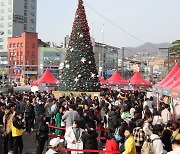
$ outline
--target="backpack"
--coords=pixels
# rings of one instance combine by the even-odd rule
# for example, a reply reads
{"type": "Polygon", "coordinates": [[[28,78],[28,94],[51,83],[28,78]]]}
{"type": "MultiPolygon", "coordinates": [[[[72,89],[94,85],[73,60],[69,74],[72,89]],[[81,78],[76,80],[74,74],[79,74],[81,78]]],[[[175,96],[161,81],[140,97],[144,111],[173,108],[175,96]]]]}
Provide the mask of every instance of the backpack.
{"type": "Polygon", "coordinates": [[[120,127],[118,127],[115,129],[114,138],[116,141],[116,142],[120,142],[120,141],[122,138],[119,133],[120,129],[120,127]]]}
{"type": "Polygon", "coordinates": [[[160,138],[156,138],[152,140],[151,140],[149,136],[147,136],[146,140],[145,140],[141,149],[141,154],[154,154],[153,149],[153,142],[156,140],[160,140],[160,138]]]}

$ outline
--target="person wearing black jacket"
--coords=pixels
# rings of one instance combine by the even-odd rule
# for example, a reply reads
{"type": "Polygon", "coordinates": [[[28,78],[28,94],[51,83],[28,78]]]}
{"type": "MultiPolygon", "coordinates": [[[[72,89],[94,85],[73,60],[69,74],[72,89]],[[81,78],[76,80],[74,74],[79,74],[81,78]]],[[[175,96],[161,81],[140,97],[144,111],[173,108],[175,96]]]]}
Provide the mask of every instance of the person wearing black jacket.
{"type": "Polygon", "coordinates": [[[28,101],[27,99],[26,104],[24,107],[25,121],[26,132],[29,133],[31,132],[32,124],[32,118],[34,114],[34,108],[32,104],[31,104],[29,100],[28,101]]]}
{"type": "Polygon", "coordinates": [[[111,111],[108,112],[108,128],[114,130],[120,125],[121,121],[121,119],[119,115],[121,115],[117,113],[117,109],[116,106],[112,106],[111,111]]]}
{"type": "MultiPolygon", "coordinates": [[[[97,132],[87,124],[86,127],[85,132],[83,133],[81,138],[83,143],[83,149],[85,149],[88,150],[86,149],[97,150],[98,148],[98,146],[97,139],[96,139],[98,136],[97,132]]],[[[98,152],[94,153],[95,152],[91,153],[93,152],[86,152],[83,154],[98,154],[98,152]]]]}
{"type": "Polygon", "coordinates": [[[18,111],[17,112],[16,110],[15,115],[13,119],[12,126],[12,135],[14,144],[13,147],[13,154],[22,154],[23,146],[23,141],[22,137],[23,131],[23,124],[22,113],[18,111]]]}
{"type": "Polygon", "coordinates": [[[36,139],[38,142],[37,148],[36,150],[36,154],[42,154],[42,151],[43,153],[45,143],[48,139],[48,135],[49,129],[47,124],[46,123],[46,117],[44,115],[40,115],[39,118],[38,131],[37,129],[36,135],[36,139]]]}

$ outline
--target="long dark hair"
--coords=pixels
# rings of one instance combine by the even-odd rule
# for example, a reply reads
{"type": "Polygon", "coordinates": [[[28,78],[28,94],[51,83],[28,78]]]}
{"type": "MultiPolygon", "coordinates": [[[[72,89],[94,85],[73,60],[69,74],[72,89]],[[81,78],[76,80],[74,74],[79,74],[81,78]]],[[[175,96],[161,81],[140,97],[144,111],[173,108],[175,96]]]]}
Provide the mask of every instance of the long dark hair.
{"type": "Polygon", "coordinates": [[[105,136],[107,140],[108,139],[109,140],[113,138],[114,134],[114,131],[112,129],[108,129],[108,131],[107,131],[105,136]]]}

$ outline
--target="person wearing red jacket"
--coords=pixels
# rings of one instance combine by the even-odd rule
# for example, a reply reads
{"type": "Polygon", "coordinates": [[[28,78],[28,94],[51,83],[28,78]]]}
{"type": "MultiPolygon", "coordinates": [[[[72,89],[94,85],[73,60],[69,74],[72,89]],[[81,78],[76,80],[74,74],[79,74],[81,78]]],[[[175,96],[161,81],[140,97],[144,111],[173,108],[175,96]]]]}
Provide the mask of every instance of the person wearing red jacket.
{"type": "Polygon", "coordinates": [[[109,129],[106,135],[107,140],[106,141],[106,152],[107,150],[106,154],[118,154],[119,150],[119,147],[113,136],[114,136],[114,134],[113,130],[109,129]]]}

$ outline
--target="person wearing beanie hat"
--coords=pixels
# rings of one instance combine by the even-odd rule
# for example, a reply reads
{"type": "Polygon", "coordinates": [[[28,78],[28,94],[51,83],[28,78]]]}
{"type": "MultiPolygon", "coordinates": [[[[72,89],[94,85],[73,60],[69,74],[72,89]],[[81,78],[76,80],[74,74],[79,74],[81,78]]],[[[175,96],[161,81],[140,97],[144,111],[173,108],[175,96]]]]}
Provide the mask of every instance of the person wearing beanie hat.
{"type": "Polygon", "coordinates": [[[55,138],[54,138],[50,140],[49,145],[50,149],[45,153],[48,154],[56,154],[61,151],[62,145],[62,144],[64,141],[64,140],[59,138],[59,137],[55,138]]]}

